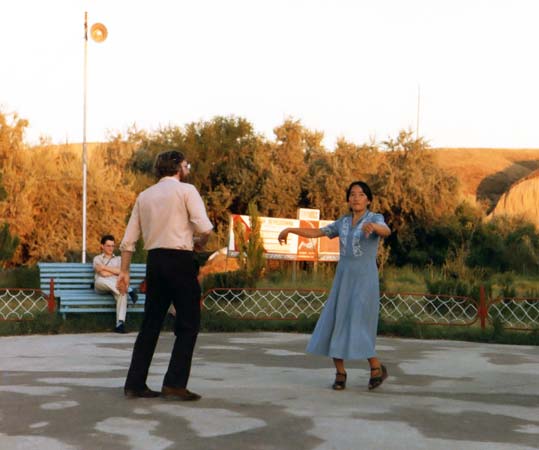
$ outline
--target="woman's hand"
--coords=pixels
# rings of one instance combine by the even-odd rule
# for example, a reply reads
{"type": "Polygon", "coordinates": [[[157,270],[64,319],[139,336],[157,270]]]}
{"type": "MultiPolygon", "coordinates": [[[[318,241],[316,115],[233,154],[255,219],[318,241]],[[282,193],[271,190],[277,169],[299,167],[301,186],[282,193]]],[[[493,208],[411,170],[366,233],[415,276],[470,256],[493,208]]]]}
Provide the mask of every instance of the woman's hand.
{"type": "Polygon", "coordinates": [[[278,242],[282,245],[287,243],[287,236],[289,232],[289,229],[287,228],[283,230],[282,230],[279,235],[278,238],[278,242]]]}
{"type": "Polygon", "coordinates": [[[368,238],[372,233],[376,233],[380,237],[384,238],[388,237],[391,233],[390,229],[384,224],[369,222],[362,225],[362,230],[368,238]]]}
{"type": "Polygon", "coordinates": [[[362,229],[366,236],[367,237],[368,237],[372,234],[370,233],[376,232],[376,228],[375,224],[371,222],[368,222],[363,224],[362,229]]]}

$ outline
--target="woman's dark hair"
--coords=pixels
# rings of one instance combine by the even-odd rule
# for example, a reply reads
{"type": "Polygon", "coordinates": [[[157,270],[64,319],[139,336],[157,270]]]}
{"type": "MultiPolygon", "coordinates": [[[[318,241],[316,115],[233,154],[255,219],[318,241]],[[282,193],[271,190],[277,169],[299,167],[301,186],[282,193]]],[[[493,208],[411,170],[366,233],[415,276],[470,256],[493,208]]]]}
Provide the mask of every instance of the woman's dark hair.
{"type": "Polygon", "coordinates": [[[372,202],[373,198],[372,192],[368,184],[362,181],[355,181],[351,183],[347,189],[346,194],[346,201],[349,201],[349,196],[350,198],[351,191],[354,186],[359,186],[367,197],[370,202],[372,202]]]}
{"type": "Polygon", "coordinates": [[[172,150],[173,151],[169,151],[163,152],[157,155],[154,166],[155,173],[158,178],[161,178],[165,176],[174,176],[180,170],[180,165],[185,159],[184,155],[181,152],[172,150]]]}
{"type": "Polygon", "coordinates": [[[100,242],[103,246],[107,241],[111,241],[115,242],[115,239],[113,235],[107,234],[108,235],[103,235],[100,242]]]}

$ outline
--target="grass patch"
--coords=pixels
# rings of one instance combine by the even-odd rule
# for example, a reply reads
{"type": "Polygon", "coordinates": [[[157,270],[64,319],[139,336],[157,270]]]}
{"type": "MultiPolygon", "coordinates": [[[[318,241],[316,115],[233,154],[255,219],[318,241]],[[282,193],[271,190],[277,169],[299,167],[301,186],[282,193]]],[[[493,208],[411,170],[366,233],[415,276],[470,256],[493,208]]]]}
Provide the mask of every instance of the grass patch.
{"type": "Polygon", "coordinates": [[[480,327],[466,326],[443,326],[423,325],[414,323],[410,318],[405,317],[396,322],[390,322],[379,319],[378,335],[424,339],[454,340],[475,342],[492,343],[514,345],[531,345],[535,346],[539,345],[539,329],[535,329],[530,331],[519,331],[504,329],[503,324],[495,322],[492,326],[487,326],[483,331],[480,327]]]}
{"type": "MultiPolygon", "coordinates": [[[[437,326],[416,324],[410,317],[404,317],[396,322],[390,322],[380,319],[378,330],[379,336],[386,336],[423,339],[453,340],[516,345],[539,345],[539,328],[529,331],[516,331],[504,329],[502,323],[495,323],[483,330],[475,326],[437,326]]],[[[40,313],[34,320],[12,321],[0,321],[0,336],[42,334],[70,334],[104,332],[111,332],[114,326],[114,314],[72,314],[65,320],[58,314],[40,313]]],[[[256,331],[277,332],[312,333],[316,324],[318,317],[302,318],[295,320],[247,320],[232,318],[220,313],[214,313],[207,311],[203,311],[201,322],[201,332],[245,332],[256,331]]],[[[142,318],[142,314],[128,316],[126,327],[129,332],[138,332],[142,318]]],[[[174,320],[168,315],[162,328],[166,331],[173,331],[174,320]]]]}
{"type": "Polygon", "coordinates": [[[238,332],[259,331],[309,333],[313,331],[318,317],[310,318],[300,318],[297,320],[266,320],[244,319],[231,318],[221,313],[214,313],[206,311],[202,313],[201,324],[201,331],[210,332],[238,332]]]}
{"type": "Polygon", "coordinates": [[[310,271],[297,271],[295,275],[288,271],[275,271],[271,272],[257,282],[255,287],[262,288],[285,289],[325,289],[329,290],[331,286],[334,274],[327,269],[321,269],[316,272],[310,271]]]}
{"type": "MultiPolygon", "coordinates": [[[[115,314],[93,314],[89,313],[85,314],[69,314],[65,320],[58,314],[52,314],[44,312],[36,314],[35,319],[31,320],[9,321],[0,321],[0,336],[17,335],[42,334],[74,334],[83,333],[112,332],[115,325],[115,314]]],[[[133,332],[138,331],[142,320],[142,314],[132,314],[127,316],[126,326],[127,332],[133,332]]],[[[163,329],[169,330],[173,330],[173,320],[169,317],[166,318],[163,329]]]]}
{"type": "Polygon", "coordinates": [[[384,269],[383,276],[384,291],[389,292],[412,293],[423,293],[427,292],[425,280],[426,270],[420,270],[410,266],[400,267],[402,268],[392,267],[387,267],[384,269]]]}
{"type": "Polygon", "coordinates": [[[537,276],[525,275],[521,275],[515,274],[513,284],[515,288],[517,298],[518,297],[522,297],[539,298],[539,280],[537,276]]]}

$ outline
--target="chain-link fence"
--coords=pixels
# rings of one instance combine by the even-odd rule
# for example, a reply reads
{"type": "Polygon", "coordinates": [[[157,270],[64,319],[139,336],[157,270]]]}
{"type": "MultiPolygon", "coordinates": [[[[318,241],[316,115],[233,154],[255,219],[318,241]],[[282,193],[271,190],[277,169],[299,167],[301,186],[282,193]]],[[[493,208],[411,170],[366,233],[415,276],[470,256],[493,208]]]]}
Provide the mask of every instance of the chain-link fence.
{"type": "Polygon", "coordinates": [[[2,288],[0,291],[0,319],[5,320],[16,320],[33,319],[37,314],[48,310],[48,298],[38,289],[12,289],[2,288]]]}
{"type": "Polygon", "coordinates": [[[448,325],[471,325],[477,320],[478,314],[478,308],[475,300],[468,297],[452,296],[447,295],[382,293],[380,300],[380,307],[381,317],[390,321],[396,321],[404,317],[408,317],[419,323],[425,324],[448,325]]]}
{"type": "MultiPolygon", "coordinates": [[[[484,298],[477,301],[474,298],[444,295],[420,294],[382,293],[380,300],[380,316],[386,320],[395,322],[405,317],[422,324],[443,325],[471,325],[481,319],[481,327],[485,326],[486,321],[493,323],[498,320],[506,329],[527,330],[539,329],[539,298],[514,298],[496,299],[489,302],[484,298]]],[[[241,319],[289,319],[293,320],[303,317],[307,318],[320,315],[328,294],[327,290],[280,289],[216,288],[206,292],[202,300],[203,306],[210,311],[241,319]]],[[[51,309],[46,296],[38,289],[20,289],[2,288],[0,292],[0,320],[18,320],[33,319],[37,314],[51,309]]]]}
{"type": "Polygon", "coordinates": [[[519,330],[539,329],[539,299],[535,298],[507,298],[505,299],[499,299],[491,301],[488,306],[488,318],[491,323],[497,320],[501,321],[504,328],[519,330]]]}
{"type": "MultiPolygon", "coordinates": [[[[469,326],[481,319],[481,326],[484,327],[487,320],[492,323],[496,318],[500,319],[506,328],[531,330],[539,327],[539,299],[509,299],[487,302],[484,296],[479,300],[469,297],[412,293],[408,294],[396,293],[382,293],[380,300],[380,316],[386,320],[395,321],[404,318],[409,318],[417,323],[433,325],[469,326]]],[[[210,311],[241,319],[297,319],[301,317],[310,317],[319,315],[327,298],[328,290],[231,288],[216,288],[206,292],[202,300],[203,306],[210,311]]]]}
{"type": "Polygon", "coordinates": [[[202,300],[204,307],[211,311],[225,314],[230,317],[245,319],[297,319],[301,317],[309,317],[320,314],[327,296],[327,290],[277,289],[216,288],[206,292],[202,300]]]}

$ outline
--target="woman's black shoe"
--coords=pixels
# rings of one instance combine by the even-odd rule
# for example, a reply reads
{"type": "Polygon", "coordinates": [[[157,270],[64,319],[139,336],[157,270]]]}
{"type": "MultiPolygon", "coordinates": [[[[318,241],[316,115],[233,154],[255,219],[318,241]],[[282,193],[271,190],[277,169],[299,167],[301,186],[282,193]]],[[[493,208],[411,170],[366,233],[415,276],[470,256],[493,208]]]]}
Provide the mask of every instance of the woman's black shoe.
{"type": "Polygon", "coordinates": [[[335,380],[332,386],[333,390],[344,390],[346,386],[347,373],[341,373],[337,372],[335,378],[335,380]]]}
{"type": "Polygon", "coordinates": [[[388,376],[388,372],[385,366],[383,364],[379,367],[371,368],[371,377],[369,381],[368,388],[370,390],[374,389],[380,386],[383,382],[388,376]],[[373,374],[374,373],[378,374],[378,376],[372,376],[373,374]]]}

